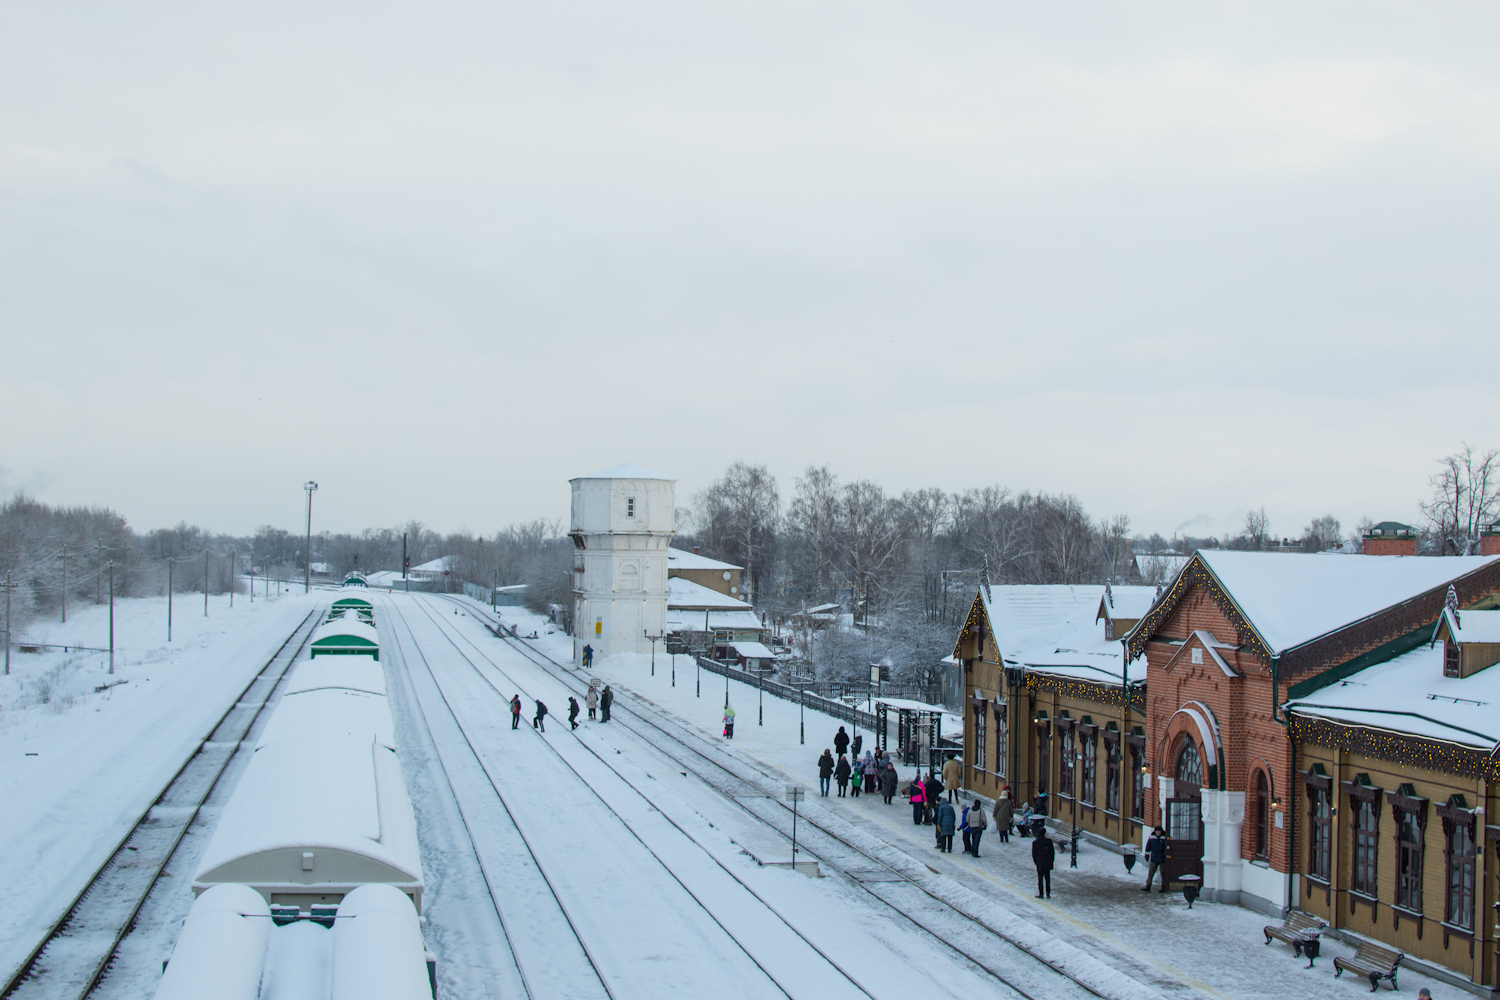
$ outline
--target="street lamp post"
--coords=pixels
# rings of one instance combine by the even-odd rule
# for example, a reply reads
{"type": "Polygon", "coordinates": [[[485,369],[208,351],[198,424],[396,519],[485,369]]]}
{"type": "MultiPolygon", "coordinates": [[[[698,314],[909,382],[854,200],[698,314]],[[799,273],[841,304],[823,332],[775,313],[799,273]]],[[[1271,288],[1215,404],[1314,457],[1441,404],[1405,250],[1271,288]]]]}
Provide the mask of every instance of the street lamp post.
{"type": "Polygon", "coordinates": [[[1070,868],[1077,868],[1078,829],[1077,824],[1078,784],[1077,776],[1081,767],[1082,759],[1081,751],[1075,750],[1075,758],[1070,790],[1072,802],[1072,829],[1070,837],[1070,868]]]}
{"type": "Polygon", "coordinates": [[[654,658],[656,642],[664,638],[663,634],[652,635],[643,630],[643,636],[651,642],[651,676],[654,677],[654,658]]]}
{"type": "Polygon", "coordinates": [[[310,593],[311,541],[311,514],[312,494],[319,488],[317,482],[310,480],[304,483],[304,490],[308,493],[307,506],[307,519],[306,534],[307,544],[305,562],[305,593],[310,593]]]}

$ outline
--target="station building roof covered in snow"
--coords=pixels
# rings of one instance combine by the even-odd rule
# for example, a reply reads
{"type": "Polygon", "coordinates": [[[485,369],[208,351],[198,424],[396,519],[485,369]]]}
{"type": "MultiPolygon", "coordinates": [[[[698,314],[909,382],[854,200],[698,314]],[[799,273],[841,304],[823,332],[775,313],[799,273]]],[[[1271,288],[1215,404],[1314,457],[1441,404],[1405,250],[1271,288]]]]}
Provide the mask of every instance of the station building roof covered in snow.
{"type": "Polygon", "coordinates": [[[680,577],[673,577],[668,580],[669,597],[668,602],[668,610],[697,610],[753,611],[748,603],[680,577]]]}

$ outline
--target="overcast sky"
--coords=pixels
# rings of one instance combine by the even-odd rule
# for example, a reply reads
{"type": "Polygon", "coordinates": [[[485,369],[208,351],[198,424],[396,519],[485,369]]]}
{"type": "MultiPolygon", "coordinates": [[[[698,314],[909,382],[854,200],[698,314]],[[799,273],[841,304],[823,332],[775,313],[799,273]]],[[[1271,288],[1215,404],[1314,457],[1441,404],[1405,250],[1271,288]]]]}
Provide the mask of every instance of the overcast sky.
{"type": "Polygon", "coordinates": [[[1137,531],[1226,532],[1263,504],[1276,534],[1295,534],[1313,516],[1414,520],[1435,459],[1461,444],[1500,445],[1496,355],[1500,252],[1500,9],[1492,3],[786,3],[402,3],[110,4],[23,0],[0,8],[0,483],[50,502],[110,504],[142,530],[186,519],[224,532],[300,524],[305,478],[320,480],[314,527],[347,530],[416,518],[444,530],[567,515],[567,478],[628,460],[679,478],[679,503],[737,459],[770,465],[786,498],[809,462],[899,489],[991,485],[1076,493],[1094,515],[1129,514],[1137,531]]]}

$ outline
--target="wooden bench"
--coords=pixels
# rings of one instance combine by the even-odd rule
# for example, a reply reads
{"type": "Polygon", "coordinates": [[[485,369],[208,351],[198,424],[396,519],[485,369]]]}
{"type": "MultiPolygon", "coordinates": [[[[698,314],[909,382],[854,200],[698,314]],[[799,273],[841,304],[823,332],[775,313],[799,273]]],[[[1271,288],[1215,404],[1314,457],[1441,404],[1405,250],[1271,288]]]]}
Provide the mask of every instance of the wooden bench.
{"type": "Polygon", "coordinates": [[[1360,943],[1355,955],[1351,958],[1335,957],[1336,979],[1346,970],[1356,973],[1367,978],[1371,985],[1371,992],[1376,991],[1380,979],[1389,979],[1393,989],[1397,989],[1396,977],[1399,964],[1404,954],[1369,940],[1360,943]]]}
{"type": "Polygon", "coordinates": [[[1326,922],[1311,914],[1300,911],[1291,911],[1282,925],[1266,925],[1263,929],[1268,946],[1275,940],[1279,940],[1292,946],[1295,955],[1301,957],[1304,944],[1310,939],[1317,938],[1326,927],[1326,922]]]}

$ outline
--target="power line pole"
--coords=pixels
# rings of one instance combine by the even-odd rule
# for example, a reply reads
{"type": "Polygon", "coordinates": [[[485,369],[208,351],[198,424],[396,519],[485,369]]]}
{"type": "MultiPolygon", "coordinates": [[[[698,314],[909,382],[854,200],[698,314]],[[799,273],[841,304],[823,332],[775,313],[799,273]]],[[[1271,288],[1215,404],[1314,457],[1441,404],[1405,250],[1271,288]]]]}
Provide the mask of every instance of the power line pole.
{"type": "Polygon", "coordinates": [[[229,585],[229,608],[232,609],[235,586],[235,579],[236,551],[231,548],[231,569],[229,585]]]}
{"type": "Polygon", "coordinates": [[[66,579],[67,557],[67,546],[65,542],[62,547],[62,583],[61,598],[62,604],[61,623],[66,624],[66,608],[67,588],[66,579]]]}
{"type": "Polygon", "coordinates": [[[173,570],[175,563],[175,558],[169,557],[168,561],[169,569],[168,604],[167,629],[167,639],[170,644],[171,641],[172,625],[172,607],[173,583],[173,570]]]}
{"type": "Polygon", "coordinates": [[[308,496],[307,503],[307,523],[306,536],[307,542],[305,564],[305,593],[310,593],[311,551],[311,513],[312,495],[318,488],[318,484],[314,481],[308,480],[303,487],[307,492],[308,496]]]}
{"type": "Polygon", "coordinates": [[[109,564],[109,674],[114,675],[115,644],[114,611],[113,594],[113,559],[109,564]]]}
{"type": "Polygon", "coordinates": [[[209,581],[209,550],[205,548],[204,557],[204,616],[207,617],[209,613],[208,601],[209,581]]]}
{"type": "Polygon", "coordinates": [[[5,587],[6,591],[5,662],[4,670],[6,675],[10,675],[11,641],[11,593],[13,585],[11,581],[11,572],[7,570],[5,587]]]}

